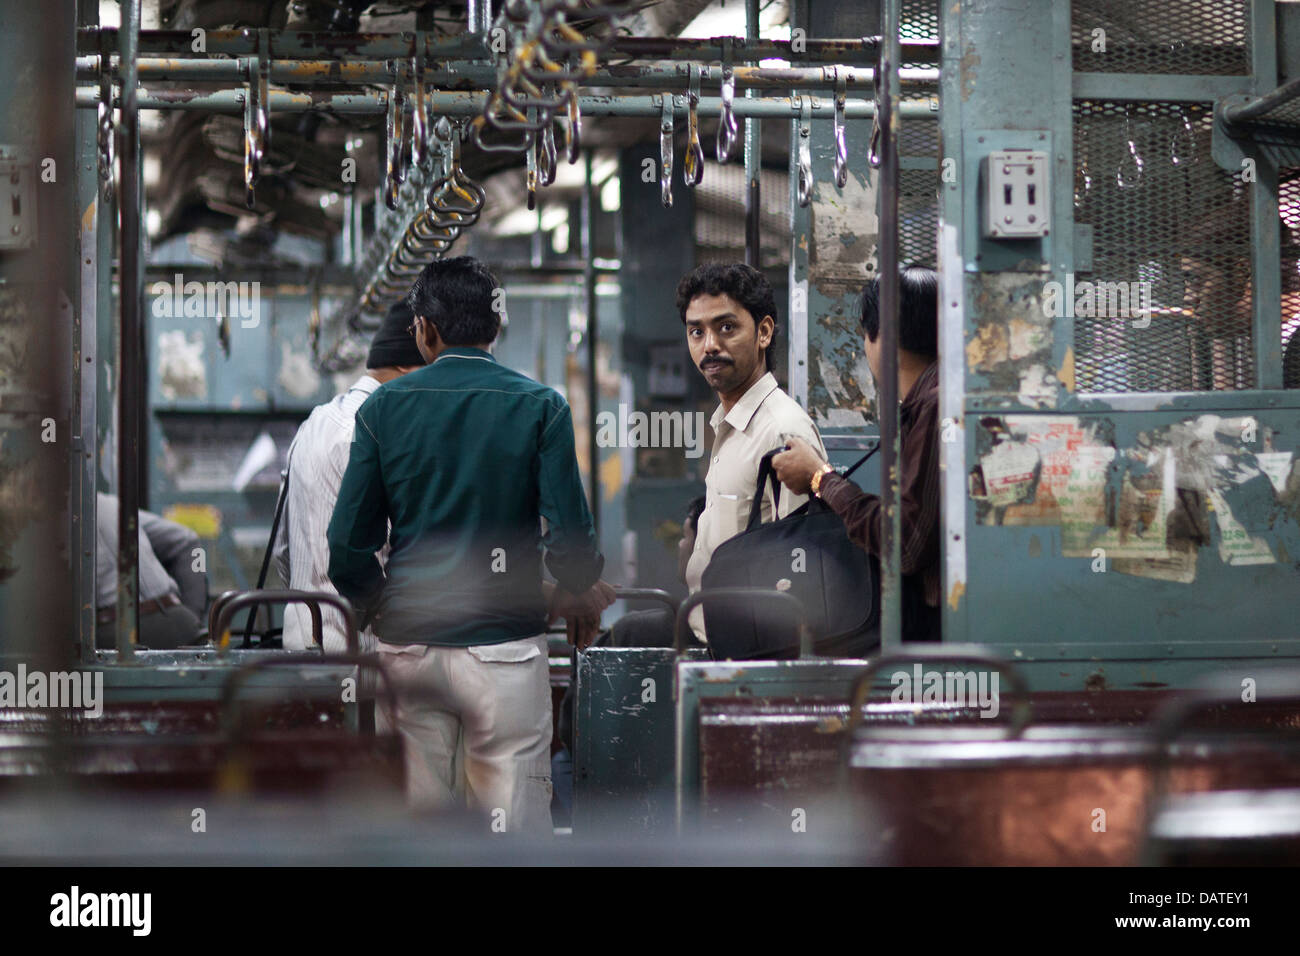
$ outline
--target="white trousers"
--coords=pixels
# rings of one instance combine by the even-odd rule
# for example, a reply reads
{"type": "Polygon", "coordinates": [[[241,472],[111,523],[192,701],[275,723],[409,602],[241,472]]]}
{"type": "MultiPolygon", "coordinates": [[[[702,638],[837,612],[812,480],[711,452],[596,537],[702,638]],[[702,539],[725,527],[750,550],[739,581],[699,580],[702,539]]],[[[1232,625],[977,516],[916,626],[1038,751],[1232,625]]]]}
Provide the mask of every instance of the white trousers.
{"type": "MultiPolygon", "coordinates": [[[[377,643],[382,663],[397,689],[398,708],[394,724],[403,739],[409,799],[417,808],[455,806],[462,790],[467,804],[487,815],[490,832],[552,834],[550,751],[552,721],[546,635],[504,643],[461,648],[377,643]]],[[[381,693],[379,711],[388,710],[381,693]]]]}

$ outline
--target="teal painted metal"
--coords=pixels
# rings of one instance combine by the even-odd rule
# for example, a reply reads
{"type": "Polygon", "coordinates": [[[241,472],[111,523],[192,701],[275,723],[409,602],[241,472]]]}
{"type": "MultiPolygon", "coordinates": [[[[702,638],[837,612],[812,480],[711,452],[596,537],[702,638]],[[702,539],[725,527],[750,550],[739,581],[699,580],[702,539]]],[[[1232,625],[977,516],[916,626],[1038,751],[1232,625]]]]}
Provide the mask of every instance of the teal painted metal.
{"type": "MultiPolygon", "coordinates": [[[[1020,664],[1035,690],[1182,687],[1228,660],[1245,675],[1300,653],[1300,393],[1273,390],[1281,381],[1276,169],[1260,161],[1251,206],[1256,389],[1239,392],[1079,394],[1073,390],[1075,321],[1043,309],[1046,281],[1064,282],[1075,268],[1073,100],[1211,102],[1266,92],[1278,83],[1273,3],[1251,0],[1250,76],[1071,73],[1071,9],[1064,4],[943,5],[942,10],[942,142],[962,175],[942,189],[941,416],[953,425],[944,444],[945,639],[985,644],[1020,664]],[[1052,152],[1053,236],[1041,249],[1018,251],[980,238],[975,215],[979,157],[1001,143],[1032,148],[1041,134],[1052,152]],[[1022,335],[1020,354],[991,354],[1015,333],[1022,335]],[[1001,469],[997,455],[1020,454],[1023,471],[1001,469]],[[1100,455],[1100,467],[1085,466],[1088,455],[1100,455]]],[[[1214,158],[1226,169],[1237,169],[1250,144],[1232,143],[1215,131],[1214,158]]]]}
{"type": "MultiPolygon", "coordinates": [[[[575,679],[574,716],[574,785],[573,824],[575,832],[668,831],[674,818],[674,675],[677,657],[673,649],[592,647],[579,656],[575,679]]],[[[692,651],[692,659],[703,657],[703,651],[692,651]]]]}

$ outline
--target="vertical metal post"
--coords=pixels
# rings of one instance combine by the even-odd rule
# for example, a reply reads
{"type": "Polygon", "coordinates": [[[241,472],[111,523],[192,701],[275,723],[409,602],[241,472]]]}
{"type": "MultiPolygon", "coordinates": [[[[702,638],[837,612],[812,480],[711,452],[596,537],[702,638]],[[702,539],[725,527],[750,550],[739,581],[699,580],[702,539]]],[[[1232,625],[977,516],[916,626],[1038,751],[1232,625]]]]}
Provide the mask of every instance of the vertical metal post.
{"type": "Polygon", "coordinates": [[[599,400],[597,368],[598,311],[594,262],[595,243],[594,234],[594,200],[592,178],[593,157],[591,150],[584,150],[584,182],[580,205],[581,247],[584,262],[583,277],[585,299],[588,409],[588,435],[591,509],[595,531],[599,541],[601,491],[596,422],[599,400]]]}
{"type": "MultiPolygon", "coordinates": [[[[761,121],[756,118],[745,118],[744,159],[747,188],[745,198],[745,262],[753,268],[761,269],[761,168],[762,164],[761,147],[761,121]]],[[[751,41],[759,39],[759,0],[746,0],[746,39],[751,41]]],[[[747,98],[755,97],[755,90],[747,87],[745,94],[747,98]]]]}
{"type": "Polygon", "coordinates": [[[881,644],[884,653],[897,648],[901,640],[901,514],[899,490],[898,300],[899,292],[898,250],[898,174],[896,93],[901,0],[884,0],[881,54],[876,78],[880,116],[879,218],[880,222],[879,264],[880,290],[879,298],[881,365],[878,414],[881,439],[881,589],[882,593],[881,644]]]}
{"type": "MultiPolygon", "coordinates": [[[[1270,159],[1260,155],[1256,173],[1257,179],[1251,197],[1252,300],[1254,380],[1238,387],[1262,389],[1281,389],[1283,385],[1281,318],[1280,232],[1277,165],[1270,159]]],[[[1254,94],[1262,95],[1276,88],[1278,81],[1276,19],[1272,4],[1262,0],[1253,0],[1251,7],[1251,57],[1254,94]]]]}
{"type": "MultiPolygon", "coordinates": [[[[100,355],[98,325],[109,317],[99,310],[99,284],[111,269],[111,257],[99,258],[99,236],[104,229],[111,229],[111,203],[103,204],[98,165],[97,114],[79,110],[76,122],[77,150],[77,206],[81,209],[78,252],[80,278],[73,352],[74,361],[73,380],[77,385],[73,419],[77,432],[71,469],[73,520],[72,546],[80,661],[85,664],[94,660],[96,630],[97,488],[98,431],[96,361],[100,355]]],[[[77,14],[77,26],[99,26],[98,2],[79,0],[77,14]]]]}
{"type": "Polygon", "coordinates": [[[137,89],[137,45],[140,22],[140,0],[127,0],[123,3],[119,43],[121,83],[120,214],[119,296],[121,319],[118,389],[118,464],[119,533],[116,641],[120,662],[133,657],[138,622],[138,511],[140,496],[141,413],[145,370],[143,366],[141,236],[141,178],[137,89]]]}

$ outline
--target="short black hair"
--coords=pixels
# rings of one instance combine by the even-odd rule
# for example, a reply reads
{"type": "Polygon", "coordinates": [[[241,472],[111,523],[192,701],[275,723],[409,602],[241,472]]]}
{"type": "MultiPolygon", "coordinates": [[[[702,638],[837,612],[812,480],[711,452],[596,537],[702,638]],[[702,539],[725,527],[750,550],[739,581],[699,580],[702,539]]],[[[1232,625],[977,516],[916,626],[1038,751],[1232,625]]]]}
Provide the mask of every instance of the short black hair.
{"type": "MultiPolygon", "coordinates": [[[[930,358],[938,357],[938,278],[935,271],[919,265],[906,265],[900,268],[899,299],[899,345],[902,349],[930,358]]],[[[873,344],[879,336],[879,291],[880,277],[876,276],[866,284],[862,295],[861,326],[873,344]]]]}
{"type": "Polygon", "coordinates": [[[727,295],[748,311],[756,325],[766,316],[771,316],[774,324],[772,341],[764,352],[767,371],[774,371],[776,332],[779,325],[775,296],[772,286],[761,271],[742,263],[710,263],[698,267],[680,280],[676,292],[676,303],[684,324],[691,300],[700,295],[727,295]]]}
{"type": "Polygon", "coordinates": [[[463,346],[487,344],[495,340],[500,331],[501,319],[496,307],[498,282],[484,264],[469,255],[432,261],[423,268],[406,299],[415,314],[434,324],[447,346],[463,346]]]}

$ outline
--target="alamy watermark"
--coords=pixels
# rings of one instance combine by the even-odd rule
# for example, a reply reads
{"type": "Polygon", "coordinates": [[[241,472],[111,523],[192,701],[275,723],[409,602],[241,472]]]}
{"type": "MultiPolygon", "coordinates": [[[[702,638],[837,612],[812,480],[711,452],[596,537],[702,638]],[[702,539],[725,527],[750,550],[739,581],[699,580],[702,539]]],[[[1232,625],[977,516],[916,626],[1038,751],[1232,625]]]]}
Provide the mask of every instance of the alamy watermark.
{"type": "Polygon", "coordinates": [[[0,671],[0,708],[84,710],[87,717],[98,718],[103,714],[103,685],[104,675],[102,671],[48,672],[34,670],[29,672],[25,664],[19,663],[16,672],[0,671]]]}
{"type": "Polygon", "coordinates": [[[978,709],[982,718],[995,718],[1000,710],[999,675],[997,671],[948,671],[926,670],[918,663],[913,665],[912,671],[899,670],[889,677],[894,688],[891,694],[891,702],[909,704],[947,704],[978,709]]]}
{"type": "Polygon", "coordinates": [[[154,316],[162,318],[219,318],[224,316],[239,319],[242,328],[256,328],[260,321],[260,281],[184,281],[182,274],[176,273],[173,282],[162,280],[154,282],[149,289],[153,296],[152,311],[154,316]]]}
{"type": "Polygon", "coordinates": [[[1152,283],[1146,280],[1131,282],[1084,281],[1076,283],[1074,273],[1066,273],[1064,284],[1054,280],[1044,283],[1042,307],[1045,316],[1051,318],[1133,318],[1133,328],[1145,328],[1150,325],[1152,308],[1152,283]]]}
{"type": "Polygon", "coordinates": [[[623,447],[640,448],[684,448],[687,458],[698,459],[704,452],[705,419],[702,412],[660,411],[650,412],[630,411],[626,403],[620,403],[617,413],[602,410],[596,417],[598,447],[607,448],[623,447]]]}

